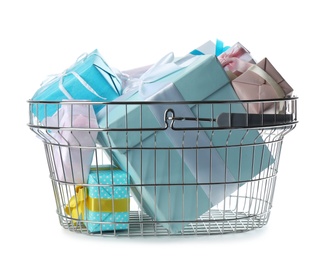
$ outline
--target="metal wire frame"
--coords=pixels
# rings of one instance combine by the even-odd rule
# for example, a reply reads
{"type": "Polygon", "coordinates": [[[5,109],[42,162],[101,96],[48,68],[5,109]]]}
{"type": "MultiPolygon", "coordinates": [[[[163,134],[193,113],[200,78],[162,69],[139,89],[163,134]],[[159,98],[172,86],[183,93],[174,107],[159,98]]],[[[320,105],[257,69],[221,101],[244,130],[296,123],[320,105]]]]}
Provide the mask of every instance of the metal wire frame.
{"type": "MultiPolygon", "coordinates": [[[[66,229],[74,232],[97,236],[159,236],[204,235],[221,234],[235,232],[241,232],[263,227],[268,222],[272,205],[282,144],[285,135],[294,129],[297,123],[297,97],[287,99],[267,100],[192,102],[107,102],[69,101],[56,102],[47,101],[28,101],[30,106],[28,127],[43,141],[60,224],[66,229]],[[56,149],[60,151],[65,149],[94,150],[93,164],[97,166],[113,163],[111,155],[119,151],[137,151],[140,156],[140,175],[145,174],[144,165],[150,163],[154,176],[154,182],[150,183],[142,181],[129,183],[124,185],[113,185],[79,183],[74,181],[66,181],[58,178],[54,154],[56,149]],[[160,153],[166,153],[168,158],[177,151],[182,152],[181,160],[183,165],[184,154],[191,150],[197,154],[204,149],[209,150],[210,154],[218,150],[222,151],[227,164],[227,155],[233,149],[239,149],[238,168],[238,177],[232,182],[225,177],[223,181],[199,181],[197,177],[201,170],[196,170],[196,181],[175,183],[169,181],[156,183],[156,171],[160,153]],[[96,221],[70,217],[65,210],[71,198],[76,196],[76,188],[79,184],[84,187],[111,188],[124,187],[130,190],[141,190],[140,194],[141,199],[130,208],[128,219],[122,222],[103,220],[96,221]],[[59,108],[63,105],[75,106],[81,104],[88,105],[91,111],[92,106],[103,106],[107,118],[113,107],[121,106],[127,114],[131,106],[138,107],[139,127],[131,126],[126,115],[124,125],[119,127],[107,123],[99,128],[66,126],[54,125],[50,126],[43,122],[39,122],[32,111],[32,107],[37,110],[41,107],[46,111],[48,105],[55,105],[59,108]],[[143,207],[142,190],[153,189],[156,197],[156,190],[161,187],[167,189],[168,203],[172,200],[170,191],[176,187],[186,190],[190,187],[195,187],[195,191],[199,192],[204,186],[208,187],[210,196],[207,202],[209,206],[207,211],[193,219],[172,219],[161,220],[154,216],[150,216],[143,207]],[[108,136],[107,145],[85,146],[79,143],[75,144],[58,142],[53,136],[53,132],[70,132],[73,137],[75,132],[82,132],[87,134],[89,138],[93,138],[91,133],[96,132],[108,136]],[[273,163],[268,164],[262,171],[248,179],[241,179],[243,156],[251,151],[250,160],[252,165],[258,160],[262,161],[265,156],[255,159],[255,154],[258,149],[268,149],[273,159],[273,163]],[[259,103],[263,104],[269,102],[275,107],[283,102],[284,112],[275,113],[268,119],[264,113],[257,115],[254,122],[254,115],[247,114],[249,104],[259,103]],[[162,117],[162,121],[154,127],[144,122],[144,110],[150,106],[160,106],[165,108],[162,117]],[[160,134],[169,130],[181,133],[181,145],[176,146],[161,144],[159,138],[160,134]],[[224,199],[215,205],[211,205],[211,195],[218,187],[224,191],[224,199]],[[195,117],[179,116],[179,105],[194,107],[195,117]],[[233,116],[237,114],[233,111],[237,105],[243,105],[246,111],[241,119],[236,123],[233,116]],[[109,136],[112,132],[119,133],[121,137],[125,137],[120,147],[114,144],[109,136]],[[227,116],[224,126],[219,124],[219,115],[215,114],[218,107],[223,108],[227,116]],[[190,132],[196,132],[194,146],[184,142],[190,132]],[[137,134],[140,138],[137,146],[130,145],[129,140],[131,134],[137,134]],[[91,232],[87,229],[88,223],[99,224],[101,229],[97,232],[91,232]],[[210,142],[201,145],[198,140],[203,132],[207,133],[210,142]],[[181,232],[173,232],[164,225],[181,224],[181,232]],[[144,133],[151,133],[152,145],[144,144],[144,133]],[[239,143],[231,143],[232,135],[240,131],[239,143]],[[114,225],[113,231],[101,230],[104,225],[114,225]],[[149,152],[153,154],[153,162],[148,162],[145,157],[149,152]],[[127,224],[125,231],[114,228],[119,224],[127,224]],[[226,192],[233,184],[236,188],[233,193],[226,192]],[[184,126],[185,121],[195,121],[190,125],[184,126]],[[258,135],[249,139],[249,135],[254,134],[254,130],[258,135]],[[215,141],[219,136],[221,141],[218,145],[215,141]],[[204,113],[209,116],[204,117],[204,113]]],[[[166,163],[167,167],[171,168],[171,162],[169,158],[166,163]]],[[[135,197],[131,195],[131,204],[135,201],[135,197]]],[[[179,174],[184,175],[183,168],[179,174]]],[[[187,199],[182,197],[183,203],[187,199]]],[[[126,165],[129,159],[127,155],[126,165]]],[[[196,200],[196,204],[201,202],[196,200]]]]}

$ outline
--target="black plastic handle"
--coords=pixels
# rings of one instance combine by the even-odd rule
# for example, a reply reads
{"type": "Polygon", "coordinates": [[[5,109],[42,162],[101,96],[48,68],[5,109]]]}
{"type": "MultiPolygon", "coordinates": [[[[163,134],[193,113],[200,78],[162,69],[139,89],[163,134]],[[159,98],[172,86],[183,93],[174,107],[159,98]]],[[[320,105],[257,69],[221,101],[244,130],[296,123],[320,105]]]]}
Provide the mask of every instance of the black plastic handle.
{"type": "Polygon", "coordinates": [[[255,114],[235,113],[221,113],[217,118],[217,123],[219,127],[251,127],[262,126],[281,125],[285,124],[292,123],[294,119],[292,114],[255,114]]]}

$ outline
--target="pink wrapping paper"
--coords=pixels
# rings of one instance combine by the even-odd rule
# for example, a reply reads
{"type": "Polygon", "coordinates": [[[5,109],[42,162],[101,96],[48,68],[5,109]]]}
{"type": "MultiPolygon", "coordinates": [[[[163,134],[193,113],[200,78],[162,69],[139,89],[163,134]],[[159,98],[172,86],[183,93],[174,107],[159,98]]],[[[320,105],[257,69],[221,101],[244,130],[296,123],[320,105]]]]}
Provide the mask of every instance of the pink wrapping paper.
{"type": "Polygon", "coordinates": [[[243,73],[251,66],[256,63],[250,54],[250,53],[243,45],[238,42],[231,47],[227,50],[218,56],[218,59],[225,70],[230,79],[232,80],[243,73]]]}
{"type": "MultiPolygon", "coordinates": [[[[232,85],[236,93],[241,100],[253,100],[272,99],[283,98],[292,94],[293,90],[291,87],[281,75],[270,62],[267,58],[265,58],[255,65],[251,66],[247,71],[243,73],[238,77],[232,80],[232,85]]],[[[279,113],[283,108],[280,103],[278,107],[273,108],[274,104],[273,102],[264,103],[258,102],[260,103],[249,103],[247,107],[245,107],[249,113],[279,113]]]]}

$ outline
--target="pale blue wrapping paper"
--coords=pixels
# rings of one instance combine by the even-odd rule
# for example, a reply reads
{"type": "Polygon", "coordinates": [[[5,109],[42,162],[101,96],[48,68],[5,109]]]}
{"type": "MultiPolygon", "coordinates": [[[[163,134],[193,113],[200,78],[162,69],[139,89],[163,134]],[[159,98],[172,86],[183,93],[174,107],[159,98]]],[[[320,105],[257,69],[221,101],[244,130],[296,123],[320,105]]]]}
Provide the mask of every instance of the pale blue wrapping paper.
{"type": "MultiPolygon", "coordinates": [[[[33,96],[31,100],[44,101],[80,100],[95,101],[110,101],[121,95],[121,82],[114,71],[108,65],[100,54],[97,49],[89,54],[77,60],[77,62],[60,74],[51,77],[40,85],[41,86],[33,96]]],[[[45,105],[40,103],[32,105],[32,111],[41,123],[44,118],[52,116],[60,107],[56,104],[49,104],[45,105]]],[[[96,113],[97,113],[101,110],[102,106],[97,105],[93,107],[96,113]]]]}
{"type": "MultiPolygon", "coordinates": [[[[187,222],[195,220],[202,214],[239,188],[237,183],[226,185],[208,185],[208,183],[223,182],[232,182],[244,178],[248,180],[273,162],[269,152],[255,151],[255,153],[260,153],[261,163],[253,168],[252,162],[242,161],[244,169],[241,174],[238,167],[240,150],[232,150],[227,158],[224,149],[171,149],[169,154],[166,150],[138,149],[125,149],[125,147],[133,148],[176,147],[195,147],[196,143],[200,147],[217,145],[223,139],[212,137],[210,131],[175,131],[169,128],[164,131],[139,131],[123,132],[117,131],[103,132],[98,135],[98,140],[102,146],[115,148],[107,150],[109,156],[113,158],[123,170],[129,172],[132,183],[162,184],[205,183],[201,186],[191,185],[172,185],[146,186],[141,189],[133,188],[132,192],[143,208],[151,217],[159,221],[184,220],[186,223],[163,223],[165,227],[174,233],[181,231],[187,222]],[[259,172],[254,173],[253,169],[259,172]]],[[[139,91],[123,95],[118,100],[133,101],[153,101],[236,100],[237,97],[226,74],[214,55],[200,55],[188,66],[178,71],[151,83],[143,83],[139,91]]],[[[137,105],[130,105],[126,107],[120,106],[109,109],[108,119],[100,116],[99,127],[122,128],[162,128],[166,125],[163,119],[165,111],[168,107],[164,105],[145,105],[141,107],[137,105]],[[142,121],[140,116],[142,108],[142,121]]],[[[200,115],[195,106],[181,105],[170,105],[178,117],[193,117],[200,115]]],[[[182,127],[196,127],[196,121],[184,121],[182,127]]],[[[234,142],[241,142],[242,135],[233,135],[234,142]]],[[[236,112],[245,112],[244,107],[240,105],[235,108],[236,112]]],[[[214,112],[218,115],[227,109],[220,109],[214,112]]],[[[203,117],[210,117],[208,110],[203,117]]],[[[258,137],[258,132],[254,130],[254,136],[258,137]]]]}
{"type": "MultiPolygon", "coordinates": [[[[109,199],[123,199],[130,198],[129,177],[127,173],[121,170],[115,169],[114,167],[108,166],[103,167],[99,165],[98,172],[95,167],[91,170],[88,179],[88,184],[87,188],[88,192],[88,196],[92,198],[109,199]]],[[[86,208],[86,220],[90,221],[85,223],[89,232],[100,232],[116,230],[124,230],[128,229],[129,215],[130,211],[120,212],[100,212],[92,211],[86,208]]],[[[126,208],[129,208],[128,204],[126,208]]],[[[111,200],[108,201],[111,203],[111,200]]]]}

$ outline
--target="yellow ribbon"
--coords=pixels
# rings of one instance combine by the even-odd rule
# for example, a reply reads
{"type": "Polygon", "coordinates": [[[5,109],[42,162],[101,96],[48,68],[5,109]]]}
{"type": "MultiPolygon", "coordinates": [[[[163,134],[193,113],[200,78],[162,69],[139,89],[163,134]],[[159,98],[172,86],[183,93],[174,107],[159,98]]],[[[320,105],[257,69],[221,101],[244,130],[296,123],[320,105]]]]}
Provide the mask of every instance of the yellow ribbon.
{"type": "Polygon", "coordinates": [[[72,196],[69,202],[65,207],[65,213],[73,218],[74,225],[76,222],[74,219],[84,219],[85,206],[90,211],[110,213],[111,212],[128,212],[130,208],[130,198],[115,199],[109,198],[110,199],[92,198],[87,195],[87,188],[82,186],[77,186],[75,190],[77,195],[72,196]]]}

